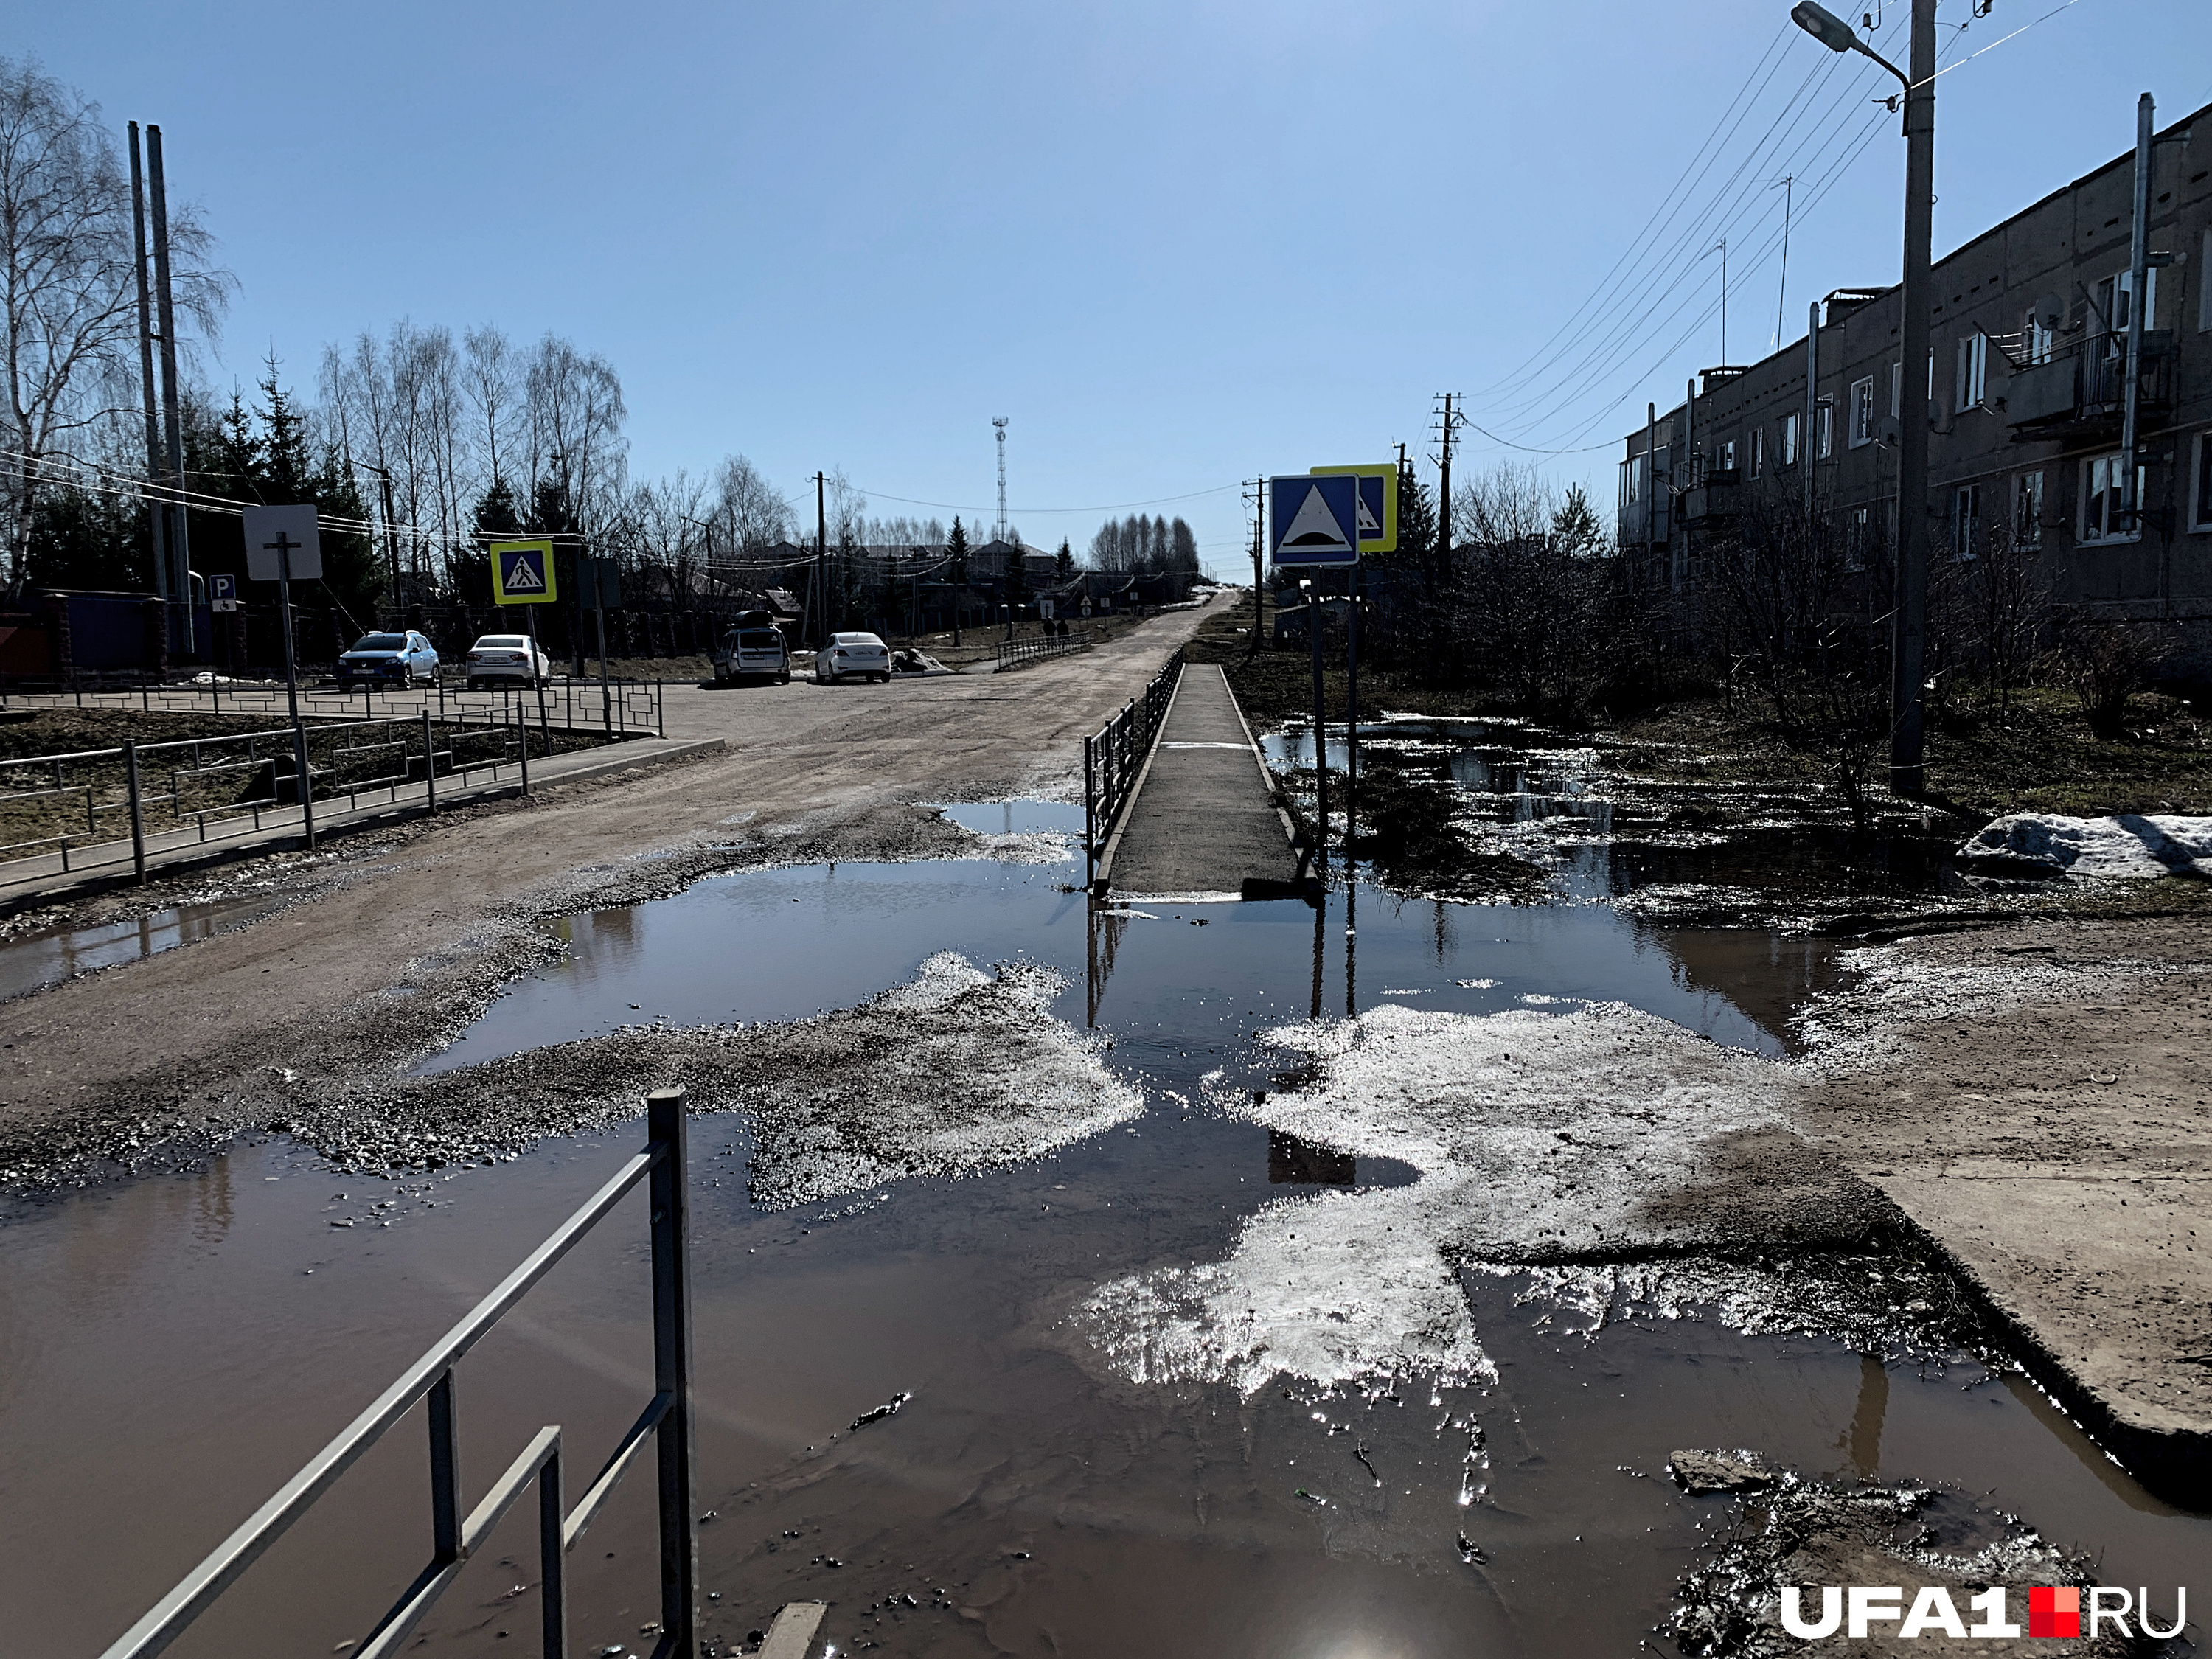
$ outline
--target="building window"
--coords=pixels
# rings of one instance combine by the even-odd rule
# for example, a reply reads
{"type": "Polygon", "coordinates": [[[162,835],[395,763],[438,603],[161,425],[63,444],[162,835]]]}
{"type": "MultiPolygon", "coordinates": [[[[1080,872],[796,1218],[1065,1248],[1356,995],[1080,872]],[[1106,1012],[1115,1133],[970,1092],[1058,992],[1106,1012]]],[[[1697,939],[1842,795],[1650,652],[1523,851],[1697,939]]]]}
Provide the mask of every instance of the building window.
{"type": "Polygon", "coordinates": [[[2196,441],[2196,453],[2193,471],[2194,483],[2191,528],[2194,531],[2212,531],[2212,433],[2199,434],[2196,441]]]}
{"type": "Polygon", "coordinates": [[[1853,383],[1850,394],[1850,410],[1849,446],[1854,448],[1863,447],[1874,440],[1875,418],[1875,383],[1873,377],[1866,377],[1853,383]]]}
{"type": "Polygon", "coordinates": [[[1890,390],[1890,413],[1893,417],[1902,418],[1902,362],[1893,363],[1890,390]]]}
{"type": "Polygon", "coordinates": [[[1844,559],[1847,570],[1860,571],[1866,569],[1871,550],[1874,531],[1873,509],[1870,506],[1862,506],[1850,510],[1845,525],[1844,559]]]}
{"type": "Polygon", "coordinates": [[[1826,459],[1832,454],[1834,401],[1832,398],[1823,398],[1816,402],[1814,453],[1817,458],[1826,459]]]}
{"type": "MultiPolygon", "coordinates": [[[[2136,539],[2133,528],[2125,523],[2122,510],[2122,461],[2118,453],[2085,460],[2083,466],[2080,541],[2086,543],[2136,539]]],[[[2139,495],[2146,469],[2139,465],[2136,470],[2139,495]]]]}
{"type": "MultiPolygon", "coordinates": [[[[2124,336],[2130,327],[2132,311],[2132,273],[2124,270],[2098,283],[2095,291],[2096,308],[2106,321],[2107,354],[2116,356],[2125,350],[2124,336]]],[[[2155,327],[2158,270],[2155,267],[2147,270],[2146,300],[2143,326],[2147,331],[2155,327]]]]}
{"type": "Polygon", "coordinates": [[[1781,425],[1778,465],[1782,468],[1794,467],[1799,460],[1801,417],[1797,412],[1792,411],[1784,416],[1781,425]]]}
{"type": "Polygon", "coordinates": [[[1749,477],[1755,481],[1763,474],[1765,459],[1764,427],[1754,427],[1751,434],[1749,477]]]}
{"type": "Polygon", "coordinates": [[[2019,550],[2031,550],[2041,547],[2044,491],[2044,474],[2040,470],[2019,475],[2014,481],[2012,522],[2013,546],[2019,550]]]}
{"type": "Polygon", "coordinates": [[[1975,483],[1960,486],[1955,489],[1953,518],[1953,552],[1955,561],[1966,562],[1976,558],[1981,544],[1982,484],[1975,483]]]}
{"type": "Polygon", "coordinates": [[[1962,413],[1981,406],[1986,398],[1989,337],[1978,331],[1961,337],[1958,343],[1954,411],[1962,413]]]}
{"type": "Polygon", "coordinates": [[[2026,350],[2027,364],[2033,366],[2045,364],[2051,361],[2055,331],[2041,324],[2032,308],[2024,319],[2021,338],[2026,350]]]}
{"type": "Polygon", "coordinates": [[[1719,466],[1723,471],[1734,471],[1737,465],[1736,441],[1731,439],[1723,441],[1719,447],[1719,466]]]}

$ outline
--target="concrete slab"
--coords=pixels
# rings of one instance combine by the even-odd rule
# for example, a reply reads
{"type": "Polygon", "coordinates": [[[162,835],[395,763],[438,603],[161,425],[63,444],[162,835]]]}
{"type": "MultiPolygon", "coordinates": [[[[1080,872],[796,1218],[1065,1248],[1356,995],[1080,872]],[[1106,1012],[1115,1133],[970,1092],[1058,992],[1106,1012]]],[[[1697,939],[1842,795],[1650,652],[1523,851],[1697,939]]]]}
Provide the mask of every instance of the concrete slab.
{"type": "Polygon", "coordinates": [[[811,1601],[787,1604],[778,1613],[758,1653],[760,1659],[806,1659],[813,1650],[817,1634],[827,1611],[827,1602],[811,1601]]]}
{"type": "Polygon", "coordinates": [[[1133,800],[1109,848],[1101,878],[1111,891],[1135,895],[1229,893],[1254,897],[1294,896],[1305,872],[1291,843],[1286,820],[1274,801],[1266,768],[1219,665],[1194,665],[1186,668],[1133,800]]]}

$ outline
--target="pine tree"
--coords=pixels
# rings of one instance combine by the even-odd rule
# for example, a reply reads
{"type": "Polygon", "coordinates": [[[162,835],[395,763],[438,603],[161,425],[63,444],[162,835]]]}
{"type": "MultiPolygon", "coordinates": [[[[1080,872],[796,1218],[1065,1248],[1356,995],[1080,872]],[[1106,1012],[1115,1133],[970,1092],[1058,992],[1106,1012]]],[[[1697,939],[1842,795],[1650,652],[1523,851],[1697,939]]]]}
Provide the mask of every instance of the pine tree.
{"type": "Polygon", "coordinates": [[[1062,544],[1054,557],[1054,574],[1057,582],[1063,584],[1072,580],[1074,574],[1075,564],[1070,543],[1065,537],[1062,544]]]}
{"type": "Polygon", "coordinates": [[[956,515],[945,550],[950,562],[949,577],[955,587],[965,587],[967,580],[967,561],[969,547],[967,536],[960,519],[956,515]]]}

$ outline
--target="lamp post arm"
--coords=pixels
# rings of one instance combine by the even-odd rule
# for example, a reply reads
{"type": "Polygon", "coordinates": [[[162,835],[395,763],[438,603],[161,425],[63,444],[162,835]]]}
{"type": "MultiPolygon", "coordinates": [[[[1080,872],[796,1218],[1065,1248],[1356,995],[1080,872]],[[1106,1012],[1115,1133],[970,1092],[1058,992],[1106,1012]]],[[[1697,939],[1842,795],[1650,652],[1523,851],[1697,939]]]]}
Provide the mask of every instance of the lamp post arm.
{"type": "Polygon", "coordinates": [[[1853,38],[1850,49],[1869,58],[1896,77],[1904,91],[1909,94],[1913,90],[1913,84],[1908,76],[1863,42],[1853,38]]]}

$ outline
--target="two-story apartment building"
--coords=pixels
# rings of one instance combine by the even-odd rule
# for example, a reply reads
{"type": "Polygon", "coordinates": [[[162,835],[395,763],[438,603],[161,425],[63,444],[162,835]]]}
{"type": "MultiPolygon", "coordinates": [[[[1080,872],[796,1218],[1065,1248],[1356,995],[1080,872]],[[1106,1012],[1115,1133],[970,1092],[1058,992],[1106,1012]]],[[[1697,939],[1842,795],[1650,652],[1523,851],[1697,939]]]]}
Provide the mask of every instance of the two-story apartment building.
{"type": "Polygon", "coordinates": [[[1753,365],[1706,369],[1680,402],[1626,436],[1617,533],[1644,591],[1695,595],[1706,556],[1736,534],[1756,491],[1762,507],[1810,507],[1841,565],[1840,602],[1869,620],[1887,613],[1897,504],[1897,441],[1909,410],[1923,406],[1932,429],[1928,500],[1930,560],[1972,561],[1996,544],[2033,550],[2055,602],[2095,618],[2160,621],[2183,629],[2197,659],[2212,658],[2212,106],[2158,132],[2150,189],[2149,248],[2172,258],[2148,273],[2138,417],[2141,514],[2131,521],[2122,511],[2120,462],[2135,167],[2133,149],[1958,248],[1934,266],[1931,357],[1921,366],[1901,362],[1901,289],[1838,289],[1827,295],[1810,336],[1753,365]],[[2184,141],[2200,125],[2203,144],[2184,141]]]}

